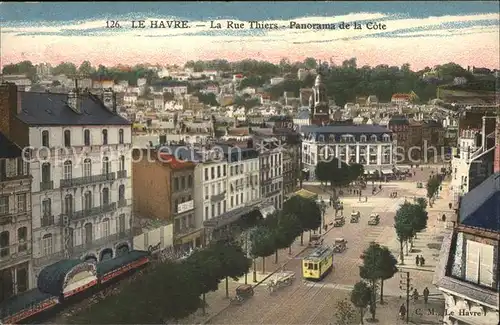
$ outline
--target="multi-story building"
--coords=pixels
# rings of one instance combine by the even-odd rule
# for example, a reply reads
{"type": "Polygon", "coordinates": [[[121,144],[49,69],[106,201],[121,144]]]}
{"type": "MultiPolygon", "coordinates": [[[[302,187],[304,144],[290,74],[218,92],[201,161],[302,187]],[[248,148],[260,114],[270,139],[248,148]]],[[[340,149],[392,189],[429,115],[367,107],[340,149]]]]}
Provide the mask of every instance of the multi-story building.
{"type": "MultiPolygon", "coordinates": [[[[146,149],[141,150],[138,149],[134,151],[134,162],[132,166],[133,176],[134,204],[134,213],[142,218],[157,219],[173,224],[173,237],[175,247],[183,250],[189,247],[198,247],[202,245],[201,231],[202,227],[202,220],[195,217],[194,191],[195,183],[195,177],[194,172],[196,164],[189,161],[182,161],[169,154],[146,149]]],[[[166,238],[162,238],[161,247],[167,246],[166,238]]]]}
{"type": "Polygon", "coordinates": [[[458,221],[451,233],[445,236],[441,248],[440,261],[436,269],[433,282],[443,294],[445,299],[445,313],[443,319],[443,324],[451,325],[462,324],[495,325],[499,323],[499,265],[499,250],[500,234],[499,230],[500,200],[500,173],[492,175],[481,184],[462,197],[458,211],[458,221]]]}
{"type": "Polygon", "coordinates": [[[404,116],[392,116],[388,122],[387,128],[392,131],[393,140],[395,141],[396,149],[397,153],[401,156],[397,158],[400,162],[404,161],[408,161],[408,157],[412,155],[410,152],[411,145],[410,128],[410,124],[408,119],[404,116]]]}
{"type": "Polygon", "coordinates": [[[262,201],[273,205],[275,209],[281,210],[284,198],[283,193],[283,151],[281,143],[275,138],[256,138],[254,140],[253,147],[257,149],[259,153],[260,163],[260,177],[261,195],[262,201]]]}
{"type": "Polygon", "coordinates": [[[44,267],[64,259],[80,258],[86,260],[99,261],[117,256],[131,249],[131,162],[131,124],[117,114],[113,93],[105,90],[101,98],[89,93],[71,92],[67,94],[19,92],[13,84],[2,84],[0,88],[0,112],[3,118],[0,122],[0,130],[18,145],[28,149],[30,172],[33,178],[31,186],[32,203],[33,281],[44,267]]]}
{"type": "Polygon", "coordinates": [[[452,173],[451,188],[454,194],[454,203],[458,204],[459,197],[463,195],[481,183],[493,173],[495,150],[495,132],[496,116],[487,116],[482,113],[477,113],[467,112],[465,118],[460,121],[459,136],[457,143],[458,147],[453,149],[452,159],[451,163],[452,173]]]}
{"type": "Polygon", "coordinates": [[[445,135],[445,131],[442,124],[434,120],[424,120],[422,127],[422,139],[424,147],[427,146],[427,154],[430,159],[433,156],[442,154],[441,149],[443,148],[444,144],[445,135]]]}
{"type": "Polygon", "coordinates": [[[331,125],[329,126],[308,126],[301,129],[303,133],[302,148],[302,162],[306,173],[309,179],[315,179],[315,168],[318,163],[323,160],[330,160],[334,157],[349,164],[356,163],[364,165],[366,172],[373,173],[378,170],[381,175],[387,175],[392,174],[394,159],[394,146],[391,130],[377,125],[331,125]]]}
{"type": "Polygon", "coordinates": [[[297,177],[298,173],[297,173],[295,160],[297,157],[295,156],[293,151],[288,148],[283,151],[283,194],[285,198],[295,191],[297,184],[297,177]]]}
{"type": "Polygon", "coordinates": [[[31,264],[31,178],[28,173],[28,167],[22,155],[22,149],[16,145],[0,133],[0,257],[0,274],[2,281],[0,293],[0,303],[12,296],[26,291],[34,285],[30,280],[29,275],[31,264]]]}

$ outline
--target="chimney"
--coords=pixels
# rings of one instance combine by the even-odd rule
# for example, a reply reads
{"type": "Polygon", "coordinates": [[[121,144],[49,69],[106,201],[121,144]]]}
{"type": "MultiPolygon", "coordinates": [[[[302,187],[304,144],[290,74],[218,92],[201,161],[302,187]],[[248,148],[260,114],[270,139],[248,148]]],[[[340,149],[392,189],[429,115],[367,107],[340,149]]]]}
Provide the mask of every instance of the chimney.
{"type": "Polygon", "coordinates": [[[482,124],[481,141],[481,145],[484,151],[485,149],[486,151],[486,135],[487,137],[486,130],[486,116],[483,116],[482,119],[482,124]]]}

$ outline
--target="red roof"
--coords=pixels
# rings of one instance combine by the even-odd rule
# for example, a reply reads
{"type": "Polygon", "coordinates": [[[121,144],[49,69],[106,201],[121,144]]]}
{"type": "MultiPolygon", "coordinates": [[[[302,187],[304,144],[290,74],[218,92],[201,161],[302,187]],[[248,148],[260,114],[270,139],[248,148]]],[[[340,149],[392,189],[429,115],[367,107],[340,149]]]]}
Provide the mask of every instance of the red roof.
{"type": "Polygon", "coordinates": [[[189,161],[183,161],[176,158],[172,155],[164,153],[159,153],[158,158],[161,162],[168,164],[171,168],[176,169],[180,169],[192,167],[194,166],[194,163],[193,163],[189,161]]]}
{"type": "Polygon", "coordinates": [[[412,97],[408,94],[395,94],[391,97],[394,98],[403,98],[407,99],[412,97]]]}

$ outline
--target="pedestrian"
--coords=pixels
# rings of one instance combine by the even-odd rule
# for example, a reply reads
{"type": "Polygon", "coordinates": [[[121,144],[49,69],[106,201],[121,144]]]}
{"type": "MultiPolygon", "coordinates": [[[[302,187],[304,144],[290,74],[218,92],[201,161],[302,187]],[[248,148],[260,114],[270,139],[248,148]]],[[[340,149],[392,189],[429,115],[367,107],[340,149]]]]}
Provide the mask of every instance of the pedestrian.
{"type": "Polygon", "coordinates": [[[326,223],[324,226],[324,231],[326,232],[328,228],[328,226],[326,223]]]}
{"type": "Polygon", "coordinates": [[[416,267],[417,266],[419,266],[420,260],[420,258],[418,254],[415,258],[416,267]]]}
{"type": "Polygon", "coordinates": [[[415,288],[412,295],[415,302],[416,301],[417,301],[419,297],[419,294],[417,289],[415,288]]]}
{"type": "Polygon", "coordinates": [[[425,260],[423,256],[421,257],[420,258],[420,266],[422,266],[422,268],[425,264],[425,260]]]}
{"type": "Polygon", "coordinates": [[[446,216],[447,215],[443,214],[441,220],[442,218],[442,222],[445,222],[446,220],[446,216]]]}
{"type": "Polygon", "coordinates": [[[451,208],[452,210],[452,203],[450,203],[448,205],[450,210],[451,208]]]}
{"type": "Polygon", "coordinates": [[[405,318],[406,314],[406,308],[404,304],[403,303],[400,307],[399,312],[399,314],[402,320],[405,318]]]}
{"type": "Polygon", "coordinates": [[[429,290],[427,287],[423,290],[424,302],[426,304],[427,304],[429,295],[429,290]]]}

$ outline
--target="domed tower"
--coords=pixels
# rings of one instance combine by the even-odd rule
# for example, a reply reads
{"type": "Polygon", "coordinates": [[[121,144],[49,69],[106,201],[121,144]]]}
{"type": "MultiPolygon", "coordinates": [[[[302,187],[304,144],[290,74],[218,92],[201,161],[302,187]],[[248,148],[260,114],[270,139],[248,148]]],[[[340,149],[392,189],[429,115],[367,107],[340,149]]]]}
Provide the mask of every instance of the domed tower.
{"type": "Polygon", "coordinates": [[[314,110],[312,110],[312,124],[321,125],[329,124],[328,123],[330,120],[330,112],[327,94],[326,87],[323,81],[323,73],[320,62],[318,65],[317,75],[313,89],[314,110]]]}

